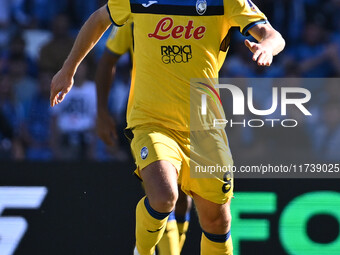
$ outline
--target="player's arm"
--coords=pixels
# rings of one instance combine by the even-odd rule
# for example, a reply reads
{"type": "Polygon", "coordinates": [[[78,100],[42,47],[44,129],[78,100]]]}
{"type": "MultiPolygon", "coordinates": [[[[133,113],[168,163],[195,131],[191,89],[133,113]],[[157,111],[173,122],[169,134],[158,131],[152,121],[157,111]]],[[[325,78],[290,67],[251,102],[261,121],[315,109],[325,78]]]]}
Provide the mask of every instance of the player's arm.
{"type": "Polygon", "coordinates": [[[51,107],[61,102],[72,87],[73,83],[73,77],[79,65],[89,52],[96,44],[102,35],[111,24],[111,20],[108,12],[105,5],[92,14],[82,27],[78,35],[71,51],[69,55],[63,65],[60,71],[53,77],[51,85],[51,90],[50,101],[51,107]]]}
{"type": "Polygon", "coordinates": [[[252,42],[245,40],[245,44],[253,54],[252,60],[257,61],[258,65],[263,66],[270,66],[273,60],[273,56],[275,56],[283,50],[285,46],[285,41],[279,32],[274,29],[269,23],[264,24],[259,24],[249,29],[249,33],[258,41],[258,43],[252,42]]]}
{"type": "Polygon", "coordinates": [[[109,49],[106,49],[99,62],[96,73],[95,79],[97,94],[97,117],[96,130],[99,137],[108,145],[114,145],[114,138],[117,138],[116,127],[115,123],[108,110],[108,99],[110,88],[114,78],[116,69],[116,65],[119,59],[120,55],[112,53],[109,49]]]}

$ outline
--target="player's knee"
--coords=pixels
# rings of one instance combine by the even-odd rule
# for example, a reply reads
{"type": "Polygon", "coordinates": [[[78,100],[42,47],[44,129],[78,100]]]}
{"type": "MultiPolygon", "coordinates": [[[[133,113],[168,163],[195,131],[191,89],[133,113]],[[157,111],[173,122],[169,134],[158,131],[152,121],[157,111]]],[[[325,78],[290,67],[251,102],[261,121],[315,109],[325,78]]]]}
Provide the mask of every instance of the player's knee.
{"type": "Polygon", "coordinates": [[[218,234],[227,233],[225,232],[229,231],[231,224],[231,220],[232,220],[230,212],[226,213],[222,213],[213,217],[205,217],[204,219],[200,219],[201,226],[204,231],[215,234],[215,233],[218,234]]]}
{"type": "Polygon", "coordinates": [[[157,211],[162,212],[171,212],[175,207],[176,202],[178,198],[178,191],[174,189],[175,190],[162,190],[164,191],[158,193],[156,197],[155,195],[150,201],[151,206],[157,211]]]}

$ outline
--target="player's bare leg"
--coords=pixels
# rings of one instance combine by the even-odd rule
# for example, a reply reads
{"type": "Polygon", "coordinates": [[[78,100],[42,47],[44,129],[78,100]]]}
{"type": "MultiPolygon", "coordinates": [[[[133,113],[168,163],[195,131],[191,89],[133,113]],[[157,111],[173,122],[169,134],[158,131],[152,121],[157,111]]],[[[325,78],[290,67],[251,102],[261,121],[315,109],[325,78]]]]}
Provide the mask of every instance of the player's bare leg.
{"type": "Polygon", "coordinates": [[[152,163],[140,171],[140,174],[144,184],[146,195],[138,204],[136,210],[136,246],[140,255],[152,255],[155,249],[155,245],[159,242],[164,232],[168,217],[170,213],[174,208],[178,197],[177,176],[177,172],[174,166],[169,161],[157,161],[152,163]]]}
{"type": "Polygon", "coordinates": [[[178,200],[176,204],[175,212],[177,224],[179,235],[179,247],[180,251],[182,250],[186,237],[186,233],[188,229],[189,225],[190,217],[190,212],[192,205],[192,199],[182,191],[180,189],[178,200]]]}
{"type": "Polygon", "coordinates": [[[231,238],[230,233],[231,217],[230,208],[230,201],[225,204],[217,204],[204,199],[196,194],[193,194],[194,201],[196,206],[199,218],[200,223],[203,230],[201,242],[201,255],[223,255],[221,254],[231,255],[233,250],[231,238]]]}

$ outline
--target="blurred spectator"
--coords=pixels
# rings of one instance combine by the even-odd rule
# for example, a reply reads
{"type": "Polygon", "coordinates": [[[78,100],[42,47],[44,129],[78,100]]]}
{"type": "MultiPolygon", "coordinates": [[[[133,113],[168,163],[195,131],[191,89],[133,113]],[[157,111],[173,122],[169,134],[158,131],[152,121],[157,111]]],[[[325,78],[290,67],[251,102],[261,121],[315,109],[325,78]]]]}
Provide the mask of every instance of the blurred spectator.
{"type": "Polygon", "coordinates": [[[69,32],[70,26],[68,17],[64,15],[59,15],[54,19],[53,24],[52,33],[53,31],[53,36],[52,40],[42,47],[40,54],[39,65],[41,70],[50,72],[55,73],[61,68],[71,49],[73,45],[74,39],[70,36],[69,32]]]}
{"type": "Polygon", "coordinates": [[[87,1],[79,0],[63,0],[64,4],[64,11],[71,19],[72,24],[76,27],[80,27],[87,19],[99,6],[99,1],[95,0],[85,0],[87,1]]]}
{"type": "Polygon", "coordinates": [[[8,75],[0,76],[0,101],[1,123],[0,140],[1,154],[5,155],[6,159],[21,159],[24,157],[23,148],[20,130],[21,130],[23,121],[23,107],[19,102],[14,99],[11,81],[10,77],[8,75]]]}
{"type": "Polygon", "coordinates": [[[314,144],[314,149],[316,158],[325,160],[330,161],[338,162],[340,158],[340,110],[340,102],[339,97],[337,100],[333,100],[326,102],[322,109],[322,114],[316,127],[314,135],[312,136],[312,140],[314,144]]]}
{"type": "Polygon", "coordinates": [[[307,24],[304,31],[303,40],[299,45],[291,47],[290,50],[293,56],[294,61],[299,62],[299,67],[302,77],[329,77],[334,71],[334,67],[331,62],[331,60],[333,53],[333,49],[329,47],[326,42],[327,38],[324,28],[320,23],[315,22],[307,24]]]}
{"type": "Polygon", "coordinates": [[[26,44],[22,34],[20,30],[11,38],[11,42],[9,46],[1,52],[0,57],[0,73],[8,72],[9,66],[9,62],[11,58],[22,58],[26,62],[27,74],[33,77],[36,77],[37,73],[37,67],[35,62],[26,54],[25,50],[26,44]]]}
{"type": "Polygon", "coordinates": [[[89,0],[85,1],[79,0],[60,0],[56,1],[42,0],[14,0],[10,1],[6,0],[2,0],[0,3],[0,7],[4,7],[4,11],[0,13],[1,14],[0,18],[7,19],[13,18],[19,25],[23,27],[36,28],[41,28],[45,29],[50,27],[51,23],[55,17],[61,13],[66,13],[70,17],[72,17],[73,24],[77,27],[80,27],[88,17],[93,12],[98,8],[98,4],[96,0],[89,0]]]}
{"type": "Polygon", "coordinates": [[[17,102],[21,103],[26,108],[27,103],[31,101],[33,97],[36,92],[37,85],[35,80],[28,75],[27,68],[27,63],[25,59],[21,56],[12,56],[9,62],[9,73],[11,80],[14,99],[17,102]]]}
{"type": "Polygon", "coordinates": [[[85,61],[79,67],[75,76],[75,80],[72,90],[67,95],[62,104],[57,105],[53,109],[54,121],[53,127],[54,149],[56,157],[60,159],[80,159],[93,158],[94,148],[94,128],[96,117],[96,91],[94,82],[88,80],[86,75],[88,66],[85,61]]]}
{"type": "Polygon", "coordinates": [[[274,27],[282,34],[288,44],[296,42],[300,39],[303,29],[306,18],[305,0],[278,0],[274,1],[270,0],[265,0],[259,1],[259,0],[255,2],[263,12],[267,15],[269,20],[274,27]]]}
{"type": "Polygon", "coordinates": [[[43,29],[49,28],[53,19],[57,14],[61,12],[60,0],[56,1],[42,0],[23,0],[26,13],[30,16],[31,27],[36,27],[45,28],[43,29]]]}
{"type": "Polygon", "coordinates": [[[338,23],[339,19],[340,5],[340,0],[330,0],[328,1],[321,1],[317,4],[315,5],[311,5],[307,6],[308,11],[313,13],[314,19],[316,18],[325,22],[325,27],[326,27],[328,31],[335,31],[339,29],[339,25],[338,23]]]}
{"type": "MultiPolygon", "coordinates": [[[[0,2],[0,50],[8,45],[9,40],[10,36],[9,37],[10,33],[9,29],[10,25],[10,15],[11,1],[9,0],[3,0],[1,1],[0,2]]],[[[1,68],[1,63],[0,65],[0,70],[1,68]]]]}
{"type": "Polygon", "coordinates": [[[3,0],[1,1],[0,2],[0,26],[4,26],[2,27],[8,26],[10,22],[11,8],[11,0],[3,0]]]}
{"type": "Polygon", "coordinates": [[[296,78],[301,77],[301,75],[298,63],[290,61],[285,62],[287,63],[282,63],[280,64],[284,65],[285,74],[281,77],[292,78],[296,78]]]}
{"type": "Polygon", "coordinates": [[[17,19],[21,25],[32,28],[40,27],[41,28],[47,28],[50,26],[51,22],[56,15],[61,12],[62,9],[61,0],[57,1],[39,0],[15,0],[16,4],[15,5],[15,11],[17,19]]]}
{"type": "Polygon", "coordinates": [[[26,146],[26,158],[32,160],[48,160],[53,158],[51,147],[51,124],[52,122],[51,109],[49,106],[49,92],[50,84],[53,74],[46,72],[42,72],[39,76],[39,84],[37,93],[27,107],[28,111],[23,127],[23,136],[26,146]]]}
{"type": "Polygon", "coordinates": [[[10,20],[12,19],[19,25],[23,27],[24,27],[30,23],[29,21],[29,17],[27,15],[24,10],[24,4],[25,0],[5,0],[1,1],[2,6],[0,7],[3,7],[7,14],[6,17],[6,19],[10,20]]]}

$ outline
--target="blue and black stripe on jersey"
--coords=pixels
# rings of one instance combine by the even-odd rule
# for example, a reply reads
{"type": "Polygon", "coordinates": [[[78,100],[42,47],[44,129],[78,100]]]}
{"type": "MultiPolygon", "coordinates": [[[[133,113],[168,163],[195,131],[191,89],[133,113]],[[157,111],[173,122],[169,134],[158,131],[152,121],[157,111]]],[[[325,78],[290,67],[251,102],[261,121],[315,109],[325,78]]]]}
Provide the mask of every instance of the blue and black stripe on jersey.
{"type": "Polygon", "coordinates": [[[268,23],[268,21],[263,19],[262,20],[256,21],[249,24],[241,31],[242,35],[247,36],[251,35],[249,34],[249,30],[255,26],[260,24],[264,24],[268,23]]]}
{"type": "MultiPolygon", "coordinates": [[[[130,0],[131,12],[134,13],[158,14],[169,15],[194,16],[202,16],[196,11],[196,6],[197,0],[160,0],[156,1],[142,0],[130,0]],[[146,5],[147,7],[143,6],[146,5]]],[[[223,0],[206,0],[207,8],[203,15],[204,16],[215,16],[224,15],[224,7],[223,0]]]]}

